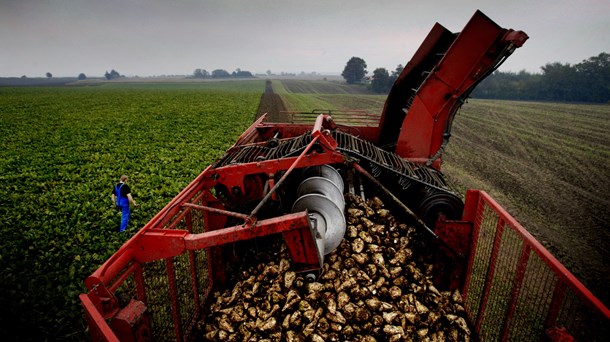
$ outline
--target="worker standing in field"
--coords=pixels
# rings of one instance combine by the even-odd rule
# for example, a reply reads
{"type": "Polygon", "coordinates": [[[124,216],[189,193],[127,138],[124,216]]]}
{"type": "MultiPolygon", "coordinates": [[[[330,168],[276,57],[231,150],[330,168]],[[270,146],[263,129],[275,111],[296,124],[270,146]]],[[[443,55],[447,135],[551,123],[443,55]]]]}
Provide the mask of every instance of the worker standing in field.
{"type": "Polygon", "coordinates": [[[132,205],[137,208],[137,204],[133,198],[129,186],[125,183],[127,183],[128,179],[127,175],[121,175],[119,183],[115,185],[112,191],[112,200],[116,207],[120,209],[122,214],[121,223],[119,230],[119,232],[123,232],[127,227],[129,222],[130,214],[130,204],[134,204],[132,205]]]}

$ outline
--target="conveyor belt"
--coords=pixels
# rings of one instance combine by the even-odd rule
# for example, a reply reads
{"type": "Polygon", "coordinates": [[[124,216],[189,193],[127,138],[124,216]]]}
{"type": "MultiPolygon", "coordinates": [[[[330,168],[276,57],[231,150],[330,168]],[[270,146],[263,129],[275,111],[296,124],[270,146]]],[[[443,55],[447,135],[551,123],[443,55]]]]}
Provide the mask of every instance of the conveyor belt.
{"type": "Polygon", "coordinates": [[[400,176],[400,184],[405,190],[410,186],[411,182],[416,182],[441,191],[455,193],[447,184],[442,174],[434,169],[404,160],[395,153],[384,150],[365,140],[360,139],[349,134],[340,132],[333,132],[333,137],[337,142],[339,151],[354,158],[365,159],[371,163],[373,176],[379,177],[383,169],[384,170],[400,176]]]}
{"type": "Polygon", "coordinates": [[[280,140],[277,146],[273,147],[269,147],[266,143],[250,144],[242,146],[239,146],[230,150],[216,163],[215,167],[217,168],[231,165],[248,163],[260,161],[278,159],[291,157],[300,154],[303,150],[311,141],[311,134],[309,133],[293,138],[280,140]]]}
{"type": "MultiPolygon", "coordinates": [[[[370,170],[374,177],[379,177],[385,171],[397,175],[399,184],[405,191],[414,183],[423,185],[433,192],[439,191],[457,194],[447,183],[442,174],[434,169],[404,160],[396,154],[382,149],[367,141],[346,133],[335,131],[331,134],[338,144],[338,151],[348,156],[362,160],[366,160],[370,165],[370,170]]],[[[311,140],[311,134],[307,133],[297,137],[280,140],[277,146],[271,147],[261,144],[245,145],[229,151],[216,165],[217,168],[230,165],[285,158],[299,155],[311,140]]]]}

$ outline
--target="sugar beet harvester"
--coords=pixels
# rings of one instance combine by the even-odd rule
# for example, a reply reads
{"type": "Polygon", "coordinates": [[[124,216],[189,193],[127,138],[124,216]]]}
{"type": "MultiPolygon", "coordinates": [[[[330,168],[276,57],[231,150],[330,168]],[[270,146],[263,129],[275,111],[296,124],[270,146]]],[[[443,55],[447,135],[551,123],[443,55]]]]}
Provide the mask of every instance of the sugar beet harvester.
{"type": "Polygon", "coordinates": [[[487,194],[481,191],[467,191],[464,203],[440,171],[442,154],[450,136],[452,122],[457,111],[477,84],[494,70],[529,37],[524,32],[501,28],[478,10],[460,33],[452,33],[437,23],[392,86],[381,117],[349,113],[319,112],[314,124],[296,123],[301,117],[293,113],[288,123],[266,122],[265,114],[254,122],[220,160],[207,168],[146,225],[85,281],[88,293],[80,295],[92,340],[191,340],[197,337],[197,326],[213,298],[211,290],[224,287],[228,280],[237,242],[270,236],[282,236],[290,257],[292,269],[313,281],[319,276],[324,260],[343,240],[346,227],[344,194],[350,192],[366,197],[380,196],[409,222],[423,231],[432,241],[430,253],[436,255],[437,287],[444,289],[459,289],[474,337],[486,340],[539,340],[546,336],[556,340],[575,337],[585,340],[600,340],[607,331],[610,312],[517,222],[487,194]]]}

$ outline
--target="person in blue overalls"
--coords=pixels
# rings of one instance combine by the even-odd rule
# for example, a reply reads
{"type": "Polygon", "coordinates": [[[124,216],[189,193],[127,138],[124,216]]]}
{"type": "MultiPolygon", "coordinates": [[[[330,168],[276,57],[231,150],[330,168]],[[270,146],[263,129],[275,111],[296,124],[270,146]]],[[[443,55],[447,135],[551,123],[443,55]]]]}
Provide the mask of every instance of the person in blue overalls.
{"type": "Polygon", "coordinates": [[[112,199],[117,208],[121,209],[122,215],[121,224],[118,232],[123,232],[127,227],[129,222],[130,214],[130,202],[135,208],[137,205],[131,194],[129,186],[125,183],[129,180],[128,179],[127,175],[121,175],[119,183],[115,185],[112,191],[112,199]]]}

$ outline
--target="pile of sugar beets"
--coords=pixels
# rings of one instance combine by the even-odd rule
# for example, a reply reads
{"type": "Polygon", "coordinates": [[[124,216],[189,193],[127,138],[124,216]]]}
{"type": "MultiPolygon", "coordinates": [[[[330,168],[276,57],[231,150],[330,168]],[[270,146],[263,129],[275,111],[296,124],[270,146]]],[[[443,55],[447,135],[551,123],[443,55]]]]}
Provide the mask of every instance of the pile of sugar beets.
{"type": "Polygon", "coordinates": [[[431,282],[433,266],[426,262],[426,254],[419,231],[396,220],[378,197],[366,201],[349,193],[346,197],[347,213],[347,230],[343,241],[337,250],[326,256],[321,274],[314,282],[308,281],[304,274],[294,273],[284,244],[274,257],[240,271],[235,286],[222,292],[214,292],[210,312],[200,324],[202,340],[210,341],[470,341],[470,334],[461,297],[458,291],[439,292],[431,282]]]}

